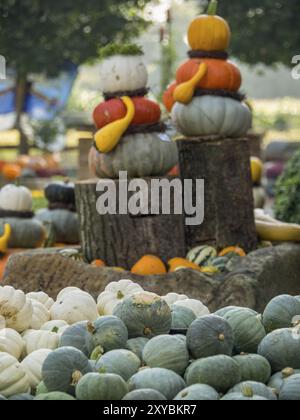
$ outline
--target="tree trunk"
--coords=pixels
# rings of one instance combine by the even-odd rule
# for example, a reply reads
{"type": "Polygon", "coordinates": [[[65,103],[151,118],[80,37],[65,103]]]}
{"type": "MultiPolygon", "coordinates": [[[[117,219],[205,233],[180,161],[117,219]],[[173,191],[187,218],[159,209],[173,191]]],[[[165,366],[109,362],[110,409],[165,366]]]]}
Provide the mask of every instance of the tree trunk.
{"type": "Polygon", "coordinates": [[[19,153],[25,155],[29,153],[29,148],[28,139],[25,133],[24,133],[21,121],[22,116],[26,99],[27,89],[27,75],[21,75],[17,77],[16,88],[16,113],[15,128],[19,131],[20,137],[19,153]]]}
{"type": "Polygon", "coordinates": [[[195,138],[187,139],[178,140],[180,173],[181,179],[203,179],[205,183],[205,203],[204,223],[198,226],[186,226],[186,244],[189,249],[202,244],[209,244],[222,249],[226,247],[239,245],[247,251],[253,251],[257,246],[257,237],[254,218],[254,206],[250,167],[250,154],[249,141],[242,139],[207,139],[195,138]]]}

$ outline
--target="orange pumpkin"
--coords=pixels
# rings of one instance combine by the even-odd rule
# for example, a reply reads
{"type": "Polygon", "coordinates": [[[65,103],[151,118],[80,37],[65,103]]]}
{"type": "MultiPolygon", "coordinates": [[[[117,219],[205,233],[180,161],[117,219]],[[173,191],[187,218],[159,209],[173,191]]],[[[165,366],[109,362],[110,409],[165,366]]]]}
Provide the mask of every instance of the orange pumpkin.
{"type": "Polygon", "coordinates": [[[6,161],[0,160],[0,174],[2,172],[3,168],[7,163],[6,161]]]}
{"type": "MultiPolygon", "coordinates": [[[[127,112],[126,107],[121,99],[112,99],[103,103],[102,103],[95,108],[93,116],[97,128],[100,129],[111,123],[124,118],[127,112]]],[[[154,124],[159,122],[161,117],[161,112],[160,108],[158,104],[146,98],[142,97],[131,98],[135,108],[135,115],[133,120],[131,124],[135,125],[154,124]]]]}
{"type": "Polygon", "coordinates": [[[131,272],[134,274],[143,276],[150,275],[159,275],[166,274],[167,272],[165,265],[161,259],[155,256],[151,255],[147,255],[143,257],[132,267],[132,268],[131,272]]]}
{"type": "Polygon", "coordinates": [[[223,257],[226,256],[231,253],[236,254],[242,257],[244,257],[246,256],[246,252],[241,248],[236,246],[237,247],[230,247],[226,248],[220,252],[219,257],[223,257]]]}
{"type": "Polygon", "coordinates": [[[29,168],[35,171],[38,171],[47,169],[47,163],[45,159],[41,156],[32,156],[31,158],[30,156],[29,168]]]}
{"type": "Polygon", "coordinates": [[[106,265],[104,261],[100,259],[97,259],[95,260],[90,264],[94,267],[105,267],[106,265]]]}
{"type": "Polygon", "coordinates": [[[163,102],[168,112],[171,112],[173,107],[175,103],[174,97],[173,96],[174,92],[178,85],[175,81],[174,83],[173,83],[169,86],[163,95],[163,102]]]}
{"type": "Polygon", "coordinates": [[[241,86],[242,80],[241,74],[238,68],[234,64],[229,61],[216,59],[210,59],[194,58],[187,61],[180,66],[177,72],[176,77],[177,84],[181,84],[187,82],[193,78],[199,70],[199,66],[201,63],[205,63],[208,69],[205,75],[198,84],[198,87],[202,89],[213,90],[224,90],[237,92],[241,86]]]}
{"type": "Polygon", "coordinates": [[[58,169],[60,168],[61,160],[60,155],[56,153],[54,154],[47,154],[43,156],[43,160],[44,159],[46,163],[48,168],[53,170],[58,169]]]}
{"type": "Polygon", "coordinates": [[[17,159],[16,163],[22,168],[28,168],[30,164],[30,157],[27,155],[20,155],[17,159]]]}
{"type": "Polygon", "coordinates": [[[197,265],[194,263],[189,261],[189,260],[182,258],[174,258],[168,262],[169,268],[169,272],[175,272],[181,269],[189,268],[197,271],[201,271],[201,268],[197,265]]]}
{"type": "Polygon", "coordinates": [[[208,12],[206,15],[201,15],[191,22],[188,32],[188,40],[189,44],[193,50],[212,51],[224,51],[229,47],[231,36],[231,31],[229,25],[222,17],[216,16],[217,8],[217,0],[212,0],[209,5],[208,12]]]}
{"type": "Polygon", "coordinates": [[[21,176],[21,168],[19,165],[15,164],[5,164],[2,169],[2,173],[5,179],[9,181],[14,181],[21,176]]]}

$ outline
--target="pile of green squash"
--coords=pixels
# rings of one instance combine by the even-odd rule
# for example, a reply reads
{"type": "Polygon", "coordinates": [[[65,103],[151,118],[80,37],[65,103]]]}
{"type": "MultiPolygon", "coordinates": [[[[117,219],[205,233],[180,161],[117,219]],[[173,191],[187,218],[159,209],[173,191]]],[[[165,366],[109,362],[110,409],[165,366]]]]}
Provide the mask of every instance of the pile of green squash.
{"type": "Polygon", "coordinates": [[[44,356],[39,375],[41,381],[34,391],[26,391],[25,376],[18,377],[18,383],[13,385],[25,392],[11,396],[12,383],[6,384],[8,370],[13,364],[13,357],[1,351],[1,333],[0,338],[0,395],[0,400],[10,399],[19,400],[144,400],[191,400],[198,401],[209,400],[240,401],[269,400],[300,400],[300,298],[287,295],[278,296],[269,303],[262,315],[249,308],[233,307],[222,308],[214,314],[204,312],[196,314],[188,299],[178,296],[176,305],[176,295],[161,297],[144,291],[137,285],[122,282],[108,286],[109,290],[104,291],[98,298],[112,299],[115,292],[115,300],[110,308],[113,314],[98,317],[90,308],[80,312],[82,320],[70,312],[70,302],[76,300],[76,310],[82,304],[91,302],[92,296],[75,288],[68,288],[60,293],[55,303],[44,296],[53,319],[47,323],[48,331],[59,334],[57,345],[48,349],[44,356]],[[127,292],[121,294],[120,289],[126,287],[127,292]]]}

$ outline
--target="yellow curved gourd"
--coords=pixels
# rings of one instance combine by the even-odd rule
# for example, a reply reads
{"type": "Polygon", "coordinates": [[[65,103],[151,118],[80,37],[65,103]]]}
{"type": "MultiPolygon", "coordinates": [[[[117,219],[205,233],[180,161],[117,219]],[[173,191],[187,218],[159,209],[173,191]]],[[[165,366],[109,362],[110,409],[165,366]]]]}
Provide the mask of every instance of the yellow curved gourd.
{"type": "Polygon", "coordinates": [[[300,225],[295,224],[281,223],[276,224],[271,222],[261,221],[256,220],[256,228],[259,238],[265,241],[276,242],[300,242],[300,225]]]}
{"type": "Polygon", "coordinates": [[[196,88],[198,84],[203,78],[205,75],[207,71],[207,66],[205,63],[201,63],[203,64],[200,64],[198,72],[196,73],[194,77],[187,82],[180,84],[175,90],[173,94],[174,100],[183,104],[187,104],[190,103],[193,98],[195,91],[196,88]]]}
{"type": "Polygon", "coordinates": [[[9,239],[10,239],[12,231],[11,232],[11,227],[9,224],[5,224],[4,227],[4,232],[2,236],[0,238],[0,251],[1,253],[5,253],[7,251],[9,239]]]}
{"type": "Polygon", "coordinates": [[[121,119],[109,124],[97,132],[95,136],[95,143],[97,148],[99,152],[104,153],[108,153],[112,151],[117,145],[127,129],[131,123],[135,115],[135,107],[133,101],[128,97],[121,97],[122,100],[127,109],[126,116],[122,119],[121,119]]]}

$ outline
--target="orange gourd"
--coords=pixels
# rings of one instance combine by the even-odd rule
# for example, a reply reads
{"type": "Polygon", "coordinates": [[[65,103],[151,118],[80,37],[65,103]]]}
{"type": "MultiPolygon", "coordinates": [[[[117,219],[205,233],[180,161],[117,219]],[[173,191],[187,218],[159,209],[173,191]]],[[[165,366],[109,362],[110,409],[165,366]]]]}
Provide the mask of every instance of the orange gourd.
{"type": "Polygon", "coordinates": [[[171,84],[164,93],[163,96],[163,102],[168,112],[171,112],[173,107],[175,103],[174,96],[173,97],[174,92],[178,85],[175,81],[174,83],[171,84]]]}
{"type": "Polygon", "coordinates": [[[173,258],[168,262],[169,268],[169,272],[175,272],[181,269],[189,268],[197,271],[201,271],[201,268],[197,265],[194,263],[189,261],[189,260],[182,258],[173,258]]]}
{"type": "Polygon", "coordinates": [[[242,257],[244,257],[246,256],[246,252],[241,248],[236,246],[237,247],[230,247],[226,248],[219,253],[219,257],[223,257],[229,254],[234,253],[242,257]]]}
{"type": "Polygon", "coordinates": [[[167,273],[167,271],[165,265],[161,259],[155,256],[151,255],[146,255],[140,259],[132,268],[131,272],[134,274],[143,276],[150,275],[162,275],[167,273]]]}
{"type": "Polygon", "coordinates": [[[5,179],[9,181],[14,181],[21,176],[21,169],[19,165],[15,164],[5,164],[2,169],[2,173],[5,179]]]}

